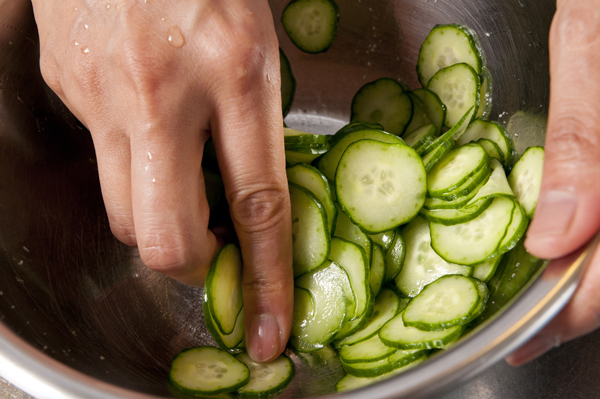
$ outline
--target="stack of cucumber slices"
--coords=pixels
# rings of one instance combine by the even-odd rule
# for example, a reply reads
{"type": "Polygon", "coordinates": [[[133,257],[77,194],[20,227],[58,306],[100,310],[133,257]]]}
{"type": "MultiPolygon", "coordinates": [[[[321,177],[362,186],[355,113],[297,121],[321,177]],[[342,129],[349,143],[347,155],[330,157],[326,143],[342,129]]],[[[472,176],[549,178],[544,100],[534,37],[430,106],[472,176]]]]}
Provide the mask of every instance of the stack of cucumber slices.
{"type": "MultiPolygon", "coordinates": [[[[435,351],[443,350],[492,314],[522,287],[542,263],[525,252],[522,242],[539,194],[544,154],[543,147],[529,147],[517,162],[513,162],[514,144],[501,124],[485,120],[490,111],[492,82],[476,37],[470,29],[457,25],[435,26],[421,48],[416,71],[423,87],[409,92],[395,80],[385,78],[367,84],[358,91],[352,103],[352,121],[331,136],[320,135],[284,128],[293,231],[294,309],[290,346],[297,353],[316,351],[326,347],[334,347],[347,374],[336,384],[341,392],[370,384],[417,366],[435,351]]],[[[173,362],[170,378],[173,385],[190,394],[210,394],[235,391],[247,395],[271,394],[280,391],[292,380],[294,365],[286,355],[271,364],[257,365],[244,353],[243,304],[241,293],[242,260],[239,249],[232,243],[222,248],[212,264],[204,291],[204,312],[206,325],[220,349],[204,347],[183,351],[173,362]]]]}

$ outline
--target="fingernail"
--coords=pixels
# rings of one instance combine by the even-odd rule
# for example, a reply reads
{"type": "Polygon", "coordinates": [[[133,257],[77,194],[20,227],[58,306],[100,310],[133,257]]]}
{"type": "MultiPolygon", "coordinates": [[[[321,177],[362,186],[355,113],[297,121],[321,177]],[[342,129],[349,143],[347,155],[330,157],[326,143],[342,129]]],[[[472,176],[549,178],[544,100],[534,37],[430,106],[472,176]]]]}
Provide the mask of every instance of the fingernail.
{"type": "Polygon", "coordinates": [[[532,224],[528,232],[529,237],[534,236],[538,239],[541,238],[561,236],[567,233],[577,210],[577,197],[573,191],[561,190],[553,190],[545,193],[540,197],[535,211],[536,213],[535,223],[532,224]]]}
{"type": "Polygon", "coordinates": [[[542,335],[537,335],[520,348],[506,358],[506,361],[513,366],[519,366],[529,362],[541,356],[550,350],[559,346],[561,342],[559,337],[554,335],[548,335],[544,334],[542,335]]]}
{"type": "Polygon", "coordinates": [[[264,314],[255,317],[251,323],[250,340],[248,351],[251,358],[257,362],[265,362],[276,356],[280,349],[281,335],[280,327],[276,318],[269,314],[264,314]]]}

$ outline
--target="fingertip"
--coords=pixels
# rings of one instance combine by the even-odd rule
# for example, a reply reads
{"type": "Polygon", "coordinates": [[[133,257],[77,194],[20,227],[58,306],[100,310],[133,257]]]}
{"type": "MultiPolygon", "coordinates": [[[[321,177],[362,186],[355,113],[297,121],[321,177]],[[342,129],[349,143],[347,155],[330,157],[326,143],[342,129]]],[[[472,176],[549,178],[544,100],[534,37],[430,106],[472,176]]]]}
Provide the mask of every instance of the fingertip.
{"type": "Polygon", "coordinates": [[[282,334],[279,322],[276,316],[269,314],[262,314],[258,315],[253,315],[250,321],[250,329],[248,332],[249,339],[248,346],[248,353],[253,360],[260,363],[268,362],[277,358],[283,350],[284,346],[281,345],[282,339],[282,334]]]}
{"type": "Polygon", "coordinates": [[[505,360],[510,366],[517,367],[526,364],[541,356],[552,349],[557,347],[562,343],[559,337],[555,335],[551,335],[540,333],[534,337],[514,352],[506,357],[505,360]]]}

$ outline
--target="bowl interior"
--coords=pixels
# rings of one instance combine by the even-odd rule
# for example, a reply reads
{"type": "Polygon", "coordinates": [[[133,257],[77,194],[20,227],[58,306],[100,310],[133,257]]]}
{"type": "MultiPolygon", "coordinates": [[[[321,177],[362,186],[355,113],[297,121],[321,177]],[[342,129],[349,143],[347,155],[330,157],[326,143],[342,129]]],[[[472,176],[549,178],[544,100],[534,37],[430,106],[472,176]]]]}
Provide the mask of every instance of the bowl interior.
{"type": "MultiPolygon", "coordinates": [[[[0,32],[0,247],[0,317],[4,326],[21,338],[26,345],[75,370],[104,383],[148,395],[174,397],[165,380],[172,357],[184,348],[214,343],[204,326],[201,303],[202,291],[175,282],[144,267],[136,251],[119,243],[111,234],[102,201],[93,146],[88,133],[44,84],[38,68],[39,45],[30,2],[0,0],[0,15],[4,16],[0,32]]],[[[289,59],[298,85],[292,109],[285,121],[291,126],[309,131],[330,134],[349,120],[351,98],[362,85],[383,76],[401,80],[410,88],[419,88],[415,68],[419,48],[430,29],[437,23],[463,23],[478,33],[494,83],[492,118],[506,125],[520,153],[526,146],[543,144],[549,90],[547,35],[556,4],[551,0],[531,2],[511,1],[337,0],[341,21],[335,42],[328,52],[316,55],[301,53],[286,37],[279,20],[287,1],[270,1],[281,47],[289,59]]],[[[313,354],[291,355],[296,364],[296,377],[282,397],[293,398],[322,396],[334,392],[334,385],[344,373],[331,350],[313,354]]],[[[69,390],[68,381],[59,388],[69,390]]],[[[98,393],[106,386],[99,384],[98,393]]]]}

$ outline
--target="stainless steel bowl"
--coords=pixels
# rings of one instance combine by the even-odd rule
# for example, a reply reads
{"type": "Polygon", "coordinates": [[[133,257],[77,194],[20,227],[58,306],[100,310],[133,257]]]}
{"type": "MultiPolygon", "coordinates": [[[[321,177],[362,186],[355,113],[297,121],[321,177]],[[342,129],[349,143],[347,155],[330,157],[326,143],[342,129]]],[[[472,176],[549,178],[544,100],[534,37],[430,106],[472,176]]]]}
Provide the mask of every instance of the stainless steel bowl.
{"type": "MultiPolygon", "coordinates": [[[[214,343],[202,323],[201,290],[181,285],[142,266],[137,253],[116,241],[110,232],[100,193],[94,151],[89,135],[43,82],[38,69],[39,46],[29,0],[0,0],[0,270],[0,374],[31,394],[41,398],[141,398],[177,396],[167,387],[166,376],[172,355],[189,346],[214,343]]],[[[552,0],[497,0],[493,1],[441,0],[338,0],[341,26],[334,44],[326,54],[306,55],[294,47],[284,34],[278,18],[287,1],[271,1],[282,48],[290,59],[297,82],[297,93],[287,124],[310,131],[330,133],[348,120],[351,97],[366,82],[384,76],[402,79],[410,87],[417,87],[415,64],[420,45],[434,24],[456,22],[468,25],[478,32],[494,82],[494,103],[492,117],[507,125],[519,152],[529,145],[543,144],[549,89],[547,34],[556,3],[552,0]]],[[[585,253],[570,257],[562,274],[537,281],[501,315],[475,331],[461,344],[403,375],[359,391],[348,393],[347,397],[383,398],[432,395],[466,381],[510,352],[547,322],[572,294],[584,263],[585,253]]],[[[329,352],[294,358],[298,373],[283,398],[330,396],[343,371],[329,352]]]]}

